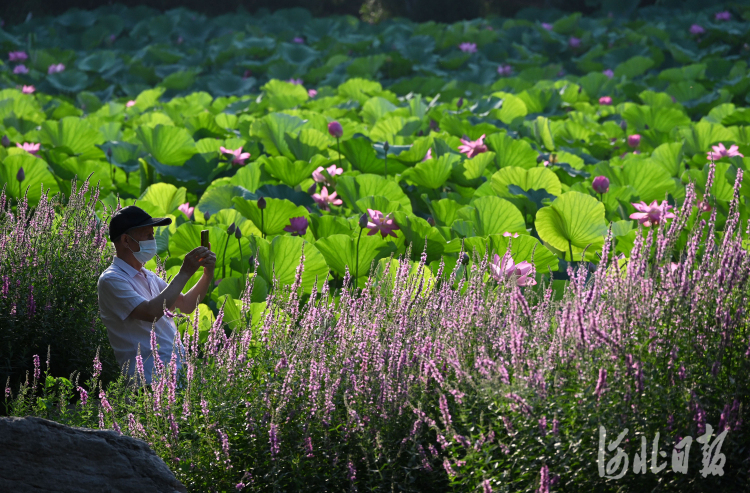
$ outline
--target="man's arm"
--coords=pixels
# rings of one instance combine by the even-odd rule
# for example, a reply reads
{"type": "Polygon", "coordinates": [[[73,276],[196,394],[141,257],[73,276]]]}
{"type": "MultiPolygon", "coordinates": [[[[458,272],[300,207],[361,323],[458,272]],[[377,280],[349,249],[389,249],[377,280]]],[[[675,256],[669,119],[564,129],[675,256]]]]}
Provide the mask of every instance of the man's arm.
{"type": "Polygon", "coordinates": [[[215,264],[215,253],[211,252],[205,263],[203,274],[199,281],[186,293],[179,296],[172,308],[178,308],[183,314],[189,314],[193,312],[198,304],[205,296],[210,285],[214,278],[215,264]]]}

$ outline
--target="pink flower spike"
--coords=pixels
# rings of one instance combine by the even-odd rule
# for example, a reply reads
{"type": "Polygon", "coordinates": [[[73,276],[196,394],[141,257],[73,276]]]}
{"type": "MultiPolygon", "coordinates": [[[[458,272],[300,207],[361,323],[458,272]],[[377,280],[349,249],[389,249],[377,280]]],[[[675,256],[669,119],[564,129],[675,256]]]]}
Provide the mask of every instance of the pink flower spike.
{"type": "Polygon", "coordinates": [[[366,226],[369,230],[368,237],[380,232],[382,239],[389,235],[396,237],[398,236],[392,231],[401,229],[390,216],[390,214],[386,215],[379,211],[370,209],[367,209],[368,215],[370,219],[366,226]]]}
{"type": "Polygon", "coordinates": [[[192,218],[194,210],[194,207],[190,207],[189,202],[187,203],[181,204],[178,208],[178,210],[184,213],[188,218],[192,218]]]}
{"type": "Polygon", "coordinates": [[[232,159],[231,163],[234,165],[242,166],[246,164],[245,161],[252,155],[249,153],[242,153],[242,146],[235,150],[226,149],[222,145],[220,148],[220,152],[226,156],[227,158],[231,157],[232,159]]]}
{"type": "Polygon", "coordinates": [[[341,206],[343,203],[342,199],[336,197],[338,193],[334,192],[329,195],[328,189],[324,186],[321,190],[320,194],[313,194],[312,197],[321,210],[330,210],[329,205],[341,206]]]}
{"type": "Polygon", "coordinates": [[[290,219],[290,225],[285,227],[284,231],[292,234],[292,236],[305,236],[307,228],[309,224],[307,218],[303,217],[294,217],[290,219]]]}
{"type": "Polygon", "coordinates": [[[66,68],[64,64],[60,63],[58,64],[53,64],[48,67],[48,74],[53,74],[63,72],[66,68]]]}
{"type": "Polygon", "coordinates": [[[477,51],[477,47],[476,43],[465,42],[460,44],[459,43],[459,48],[462,52],[469,53],[476,53],[477,51]]]}
{"type": "Polygon", "coordinates": [[[308,94],[309,98],[313,98],[317,96],[318,92],[317,90],[313,89],[308,89],[308,94]]]}
{"type": "Polygon", "coordinates": [[[126,107],[129,108],[134,106],[138,103],[134,100],[129,100],[128,102],[127,100],[126,107]]]}
{"type": "Polygon", "coordinates": [[[581,39],[576,37],[570,37],[568,43],[571,48],[576,48],[580,47],[581,43],[581,39]]]}
{"type": "Polygon", "coordinates": [[[732,14],[728,11],[722,11],[724,12],[719,12],[715,14],[715,20],[720,21],[727,21],[731,20],[732,14]]]}
{"type": "Polygon", "coordinates": [[[725,148],[724,143],[720,143],[716,146],[712,146],[713,151],[709,151],[707,156],[709,160],[716,160],[720,159],[724,157],[735,157],[735,156],[744,158],[743,154],[739,153],[739,149],[737,145],[731,145],[729,149],[725,148]]]}
{"type": "Polygon", "coordinates": [[[16,143],[17,147],[22,149],[27,152],[31,154],[36,155],[40,149],[40,143],[22,143],[24,144],[16,143]]]}
{"type": "Polygon", "coordinates": [[[541,25],[545,30],[552,31],[553,29],[553,25],[549,23],[542,23],[541,25]]]}
{"type": "Polygon", "coordinates": [[[24,85],[22,88],[22,93],[25,94],[33,94],[35,91],[35,87],[32,85],[24,85]]]}
{"type": "Polygon", "coordinates": [[[465,140],[467,139],[461,139],[462,144],[458,148],[459,152],[466,154],[469,159],[477,155],[488,151],[487,145],[484,145],[483,141],[486,135],[484,134],[475,141],[465,140]]]}
{"type": "Polygon", "coordinates": [[[676,216],[668,210],[672,208],[665,200],[660,205],[654,200],[649,206],[643,201],[639,203],[632,203],[638,212],[631,214],[629,217],[638,221],[645,227],[649,227],[657,225],[666,219],[675,218],[676,216]]]}
{"type": "Polygon", "coordinates": [[[690,34],[695,35],[699,35],[705,33],[705,29],[701,26],[697,24],[693,24],[689,29],[690,34]]]}
{"type": "Polygon", "coordinates": [[[29,71],[27,67],[23,64],[18,64],[20,65],[15,66],[13,70],[14,75],[15,74],[27,74],[29,71]]]}
{"type": "Polygon", "coordinates": [[[599,104],[602,105],[611,105],[612,103],[612,98],[609,96],[604,96],[599,98],[599,104]]]}
{"type": "Polygon", "coordinates": [[[14,52],[10,52],[8,53],[8,57],[10,62],[15,62],[24,61],[28,59],[28,56],[26,52],[22,51],[16,51],[14,52]]]}
{"type": "Polygon", "coordinates": [[[606,76],[611,79],[614,77],[614,73],[613,70],[609,69],[607,69],[602,72],[605,76],[606,76]]]}

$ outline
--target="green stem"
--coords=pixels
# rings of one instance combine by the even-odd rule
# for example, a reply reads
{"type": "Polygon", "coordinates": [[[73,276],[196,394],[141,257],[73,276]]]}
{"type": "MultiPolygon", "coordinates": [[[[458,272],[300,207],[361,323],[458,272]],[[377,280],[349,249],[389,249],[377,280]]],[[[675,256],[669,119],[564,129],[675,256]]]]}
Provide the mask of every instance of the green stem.
{"type": "Polygon", "coordinates": [[[262,209],[260,209],[261,217],[261,227],[262,239],[265,239],[266,236],[264,228],[264,210],[262,209]]]}
{"type": "Polygon", "coordinates": [[[337,148],[339,160],[339,168],[342,168],[341,158],[340,145],[340,138],[338,137],[336,138],[337,142],[337,148]]]}
{"type": "Polygon", "coordinates": [[[225,247],[223,251],[222,258],[222,278],[226,278],[226,266],[225,259],[226,251],[228,246],[229,238],[229,234],[225,243],[225,247]]]}
{"type": "Polygon", "coordinates": [[[386,178],[388,176],[387,167],[387,152],[386,150],[385,157],[385,174],[386,178]]]}
{"type": "MultiPolygon", "coordinates": [[[[242,267],[243,256],[241,246],[241,239],[237,237],[240,254],[240,267],[242,267]]],[[[242,272],[241,273],[242,275],[242,272]]]]}
{"type": "Polygon", "coordinates": [[[574,260],[573,255],[572,244],[569,239],[568,243],[569,245],[570,258],[571,264],[574,260]]]}
{"type": "Polygon", "coordinates": [[[358,237],[356,251],[355,275],[355,287],[358,278],[359,254],[359,245],[361,238],[362,233],[364,228],[360,228],[360,231],[358,237]]]}

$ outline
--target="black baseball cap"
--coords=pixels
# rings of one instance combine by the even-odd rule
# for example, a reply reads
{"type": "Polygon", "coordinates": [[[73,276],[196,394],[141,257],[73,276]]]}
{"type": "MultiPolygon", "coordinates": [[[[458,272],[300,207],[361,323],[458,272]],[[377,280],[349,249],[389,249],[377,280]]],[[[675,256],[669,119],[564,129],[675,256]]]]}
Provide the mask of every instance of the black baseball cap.
{"type": "Polygon", "coordinates": [[[109,227],[109,237],[112,242],[130,229],[147,226],[164,226],[172,223],[172,218],[152,218],[147,212],[136,206],[132,205],[123,208],[115,212],[111,219],[109,227]]]}

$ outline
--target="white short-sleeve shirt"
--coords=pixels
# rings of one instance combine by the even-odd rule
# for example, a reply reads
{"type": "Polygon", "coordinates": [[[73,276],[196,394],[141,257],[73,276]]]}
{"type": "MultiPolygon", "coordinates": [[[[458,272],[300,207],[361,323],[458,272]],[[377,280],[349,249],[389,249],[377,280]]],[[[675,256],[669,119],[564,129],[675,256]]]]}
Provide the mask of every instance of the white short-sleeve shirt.
{"type": "Polygon", "coordinates": [[[172,354],[174,341],[177,329],[172,319],[165,315],[154,324],[136,319],[131,316],[134,309],[143,302],[151,299],[167,288],[167,283],[152,272],[142,268],[139,272],[117,256],[112,264],[102,273],[98,281],[98,299],[101,319],[107,329],[108,337],[118,363],[121,367],[129,361],[128,375],[134,376],[136,369],[136,359],[139,343],[144,365],[145,380],[150,384],[154,362],[150,340],[152,325],[157,339],[159,357],[164,365],[168,365],[172,354]]]}

